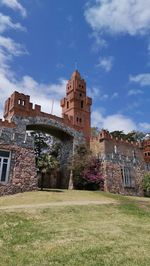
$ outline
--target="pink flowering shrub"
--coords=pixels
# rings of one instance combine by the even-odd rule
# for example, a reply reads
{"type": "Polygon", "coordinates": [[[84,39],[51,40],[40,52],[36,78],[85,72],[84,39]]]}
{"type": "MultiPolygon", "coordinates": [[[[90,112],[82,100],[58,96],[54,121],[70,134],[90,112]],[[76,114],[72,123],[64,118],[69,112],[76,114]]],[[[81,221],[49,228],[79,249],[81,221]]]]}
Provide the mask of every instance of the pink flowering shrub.
{"type": "Polygon", "coordinates": [[[82,177],[84,186],[84,188],[89,189],[95,190],[99,189],[103,190],[103,186],[104,180],[102,174],[101,168],[101,163],[97,158],[93,157],[92,157],[90,161],[89,165],[87,165],[84,169],[82,173],[82,177]]]}
{"type": "Polygon", "coordinates": [[[80,145],[77,150],[72,160],[72,163],[71,168],[73,172],[73,179],[74,187],[77,189],[97,190],[101,189],[103,191],[104,181],[102,174],[102,168],[101,161],[99,160],[94,156],[91,153],[87,147],[83,145],[80,145]]]}

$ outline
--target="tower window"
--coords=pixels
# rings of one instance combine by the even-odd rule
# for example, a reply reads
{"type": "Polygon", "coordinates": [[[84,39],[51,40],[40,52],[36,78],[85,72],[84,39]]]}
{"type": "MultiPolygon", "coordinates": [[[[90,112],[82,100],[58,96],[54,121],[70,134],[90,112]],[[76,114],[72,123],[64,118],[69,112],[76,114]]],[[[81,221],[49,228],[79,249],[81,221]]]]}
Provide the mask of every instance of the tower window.
{"type": "Polygon", "coordinates": [[[82,97],[82,93],[80,93],[80,97],[82,97]]]}
{"type": "Polygon", "coordinates": [[[79,121],[80,121],[81,124],[82,120],[81,117],[79,121]]]}
{"type": "Polygon", "coordinates": [[[77,120],[78,123],[79,118],[77,117],[76,121],[77,120]]]}
{"type": "Polygon", "coordinates": [[[25,106],[25,100],[23,100],[22,103],[23,106],[25,106]]]}
{"type": "Polygon", "coordinates": [[[81,101],[81,108],[83,108],[83,101],[81,101]]]}
{"type": "Polygon", "coordinates": [[[18,99],[18,105],[21,105],[21,99],[18,99]]]}
{"type": "Polygon", "coordinates": [[[69,107],[69,102],[67,102],[67,110],[69,107]]]}

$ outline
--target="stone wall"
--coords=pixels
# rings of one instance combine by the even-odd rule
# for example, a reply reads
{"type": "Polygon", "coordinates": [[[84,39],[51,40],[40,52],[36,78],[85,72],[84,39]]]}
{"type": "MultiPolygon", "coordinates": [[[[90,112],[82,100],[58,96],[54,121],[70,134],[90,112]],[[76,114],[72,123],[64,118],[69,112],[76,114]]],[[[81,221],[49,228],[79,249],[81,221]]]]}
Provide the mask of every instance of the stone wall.
{"type": "Polygon", "coordinates": [[[143,165],[134,165],[136,166],[127,165],[125,166],[131,167],[132,185],[129,187],[124,185],[122,178],[122,175],[121,170],[123,166],[124,168],[124,164],[120,163],[121,164],[111,161],[107,161],[103,162],[103,174],[105,182],[104,185],[104,190],[107,191],[120,194],[134,196],[142,196],[144,195],[142,186],[143,182],[144,170],[143,165]]]}
{"type": "Polygon", "coordinates": [[[20,192],[29,191],[37,189],[37,177],[36,173],[35,160],[34,153],[33,149],[26,148],[15,145],[7,144],[0,144],[0,149],[10,151],[11,153],[10,165],[9,174],[9,179],[7,183],[8,184],[4,184],[0,183],[0,196],[5,195],[12,194],[20,192]]]}
{"type": "Polygon", "coordinates": [[[126,141],[116,138],[112,138],[108,131],[102,131],[97,138],[91,139],[90,145],[91,149],[96,156],[102,161],[103,169],[103,174],[105,182],[104,187],[105,191],[127,195],[132,195],[143,196],[143,189],[142,187],[143,183],[143,179],[145,171],[145,164],[142,147],[140,143],[126,141]],[[124,178],[122,172],[124,168],[129,168],[130,172],[132,183],[128,186],[124,184],[124,178]]]}

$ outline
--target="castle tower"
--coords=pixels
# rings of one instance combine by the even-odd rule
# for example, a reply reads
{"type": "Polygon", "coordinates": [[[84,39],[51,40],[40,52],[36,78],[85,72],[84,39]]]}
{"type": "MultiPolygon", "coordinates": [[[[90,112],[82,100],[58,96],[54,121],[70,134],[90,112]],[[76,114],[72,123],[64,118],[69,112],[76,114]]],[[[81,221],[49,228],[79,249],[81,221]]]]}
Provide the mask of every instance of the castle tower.
{"type": "Polygon", "coordinates": [[[82,131],[87,139],[90,138],[91,130],[91,109],[92,99],[86,96],[86,84],[85,80],[81,78],[80,74],[77,70],[75,71],[74,71],[72,75],[71,80],[69,80],[66,86],[66,97],[61,100],[62,114],[62,116],[67,115],[73,126],[77,127],[78,129],[82,131]]]}

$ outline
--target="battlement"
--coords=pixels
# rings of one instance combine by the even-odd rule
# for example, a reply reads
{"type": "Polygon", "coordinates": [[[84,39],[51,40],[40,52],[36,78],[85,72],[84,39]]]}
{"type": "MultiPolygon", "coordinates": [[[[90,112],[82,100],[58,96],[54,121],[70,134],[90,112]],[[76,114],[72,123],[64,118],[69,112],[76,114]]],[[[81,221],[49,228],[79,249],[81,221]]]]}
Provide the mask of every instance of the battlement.
{"type": "Polygon", "coordinates": [[[36,104],[35,105],[33,109],[33,103],[30,102],[30,96],[16,91],[6,100],[4,108],[4,118],[7,119],[11,119],[13,115],[28,116],[34,116],[38,115],[41,111],[41,106],[36,104]]]}
{"type": "Polygon", "coordinates": [[[91,142],[102,142],[106,140],[114,143],[115,144],[121,144],[128,145],[136,147],[142,148],[143,146],[142,142],[133,141],[125,140],[121,138],[121,139],[117,137],[112,136],[109,132],[110,131],[105,130],[101,130],[103,131],[100,131],[98,136],[97,137],[93,137],[93,139],[91,136],[91,142]]]}

